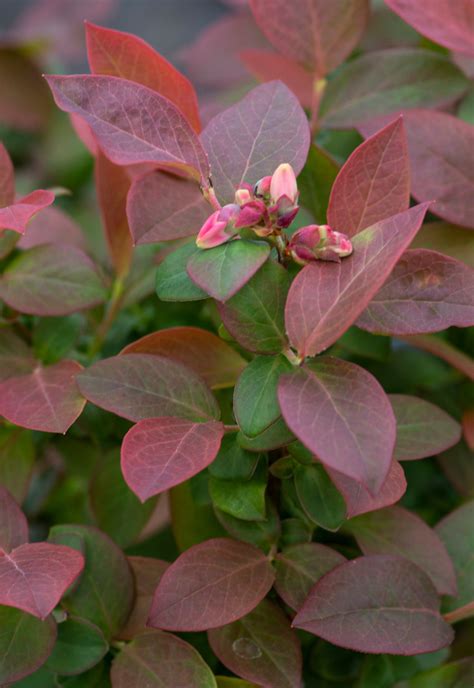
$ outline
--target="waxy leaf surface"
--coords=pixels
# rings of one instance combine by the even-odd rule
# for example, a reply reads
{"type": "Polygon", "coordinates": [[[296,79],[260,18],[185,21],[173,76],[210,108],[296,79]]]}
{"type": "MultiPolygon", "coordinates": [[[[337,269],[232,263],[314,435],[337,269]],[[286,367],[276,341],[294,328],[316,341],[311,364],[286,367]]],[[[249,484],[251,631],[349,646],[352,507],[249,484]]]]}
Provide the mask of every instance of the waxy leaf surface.
{"type": "Polygon", "coordinates": [[[25,516],[9,491],[0,484],[0,549],[5,552],[9,552],[14,549],[28,542],[28,524],[25,516]]]}
{"type": "Polygon", "coordinates": [[[30,374],[10,378],[0,384],[0,414],[14,424],[34,430],[39,430],[44,432],[65,433],[80,415],[85,405],[85,400],[81,395],[76,384],[76,377],[83,367],[75,361],[64,360],[44,368],[38,367],[30,374]]]}
{"type": "Polygon", "coordinates": [[[451,611],[473,603],[474,599],[474,534],[472,526],[474,517],[474,500],[464,504],[452,512],[438,523],[435,530],[443,542],[453,562],[456,574],[457,584],[457,596],[445,598],[444,605],[445,611],[451,611]]]}
{"type": "Polygon", "coordinates": [[[354,151],[340,171],[332,187],[327,216],[328,224],[334,229],[351,236],[372,225],[391,216],[407,210],[409,206],[410,188],[409,163],[406,137],[403,125],[403,120],[399,118],[368,139],[354,151]]]}
{"type": "Polygon", "coordinates": [[[399,461],[420,459],[437,454],[458,443],[461,437],[461,429],[459,423],[439,407],[427,401],[408,395],[394,394],[389,396],[395,415],[397,426],[397,437],[394,452],[394,458],[399,461]]]}
{"type": "Polygon", "coordinates": [[[242,542],[221,538],[206,541],[187,550],[166,570],[156,590],[148,622],[150,626],[167,630],[198,631],[225,625],[240,618],[252,610],[265,596],[273,585],[274,576],[270,563],[263,553],[255,547],[242,542]]]}
{"type": "Polygon", "coordinates": [[[42,542],[21,545],[8,554],[0,550],[0,604],[18,608],[42,619],[46,618],[58,603],[66,590],[78,576],[84,567],[84,558],[80,553],[68,547],[42,542]]]}
{"type": "Polygon", "coordinates": [[[316,77],[321,78],[340,64],[352,51],[357,44],[364,30],[368,17],[369,9],[367,0],[332,0],[329,4],[323,0],[303,0],[297,3],[289,3],[284,0],[250,0],[250,5],[259,26],[276,49],[284,55],[301,63],[315,73],[316,77]]]}
{"type": "Polygon", "coordinates": [[[88,58],[92,73],[96,74],[121,77],[148,87],[172,101],[188,120],[195,131],[200,132],[200,120],[196,93],[190,81],[175,68],[169,62],[142,39],[132,34],[102,27],[86,22],[86,34],[88,58]]]}
{"type": "Polygon", "coordinates": [[[253,611],[234,623],[208,631],[208,636],[211,648],[223,664],[235,674],[256,683],[264,688],[301,688],[302,659],[300,644],[295,632],[290,627],[289,619],[278,606],[268,600],[263,600],[253,611]]]}
{"type": "Polygon", "coordinates": [[[375,494],[382,486],[390,468],[396,432],[395,420],[389,400],[375,378],[362,368],[352,363],[325,356],[282,376],[279,384],[278,395],[283,416],[289,427],[307,448],[319,458],[324,465],[334,469],[360,482],[375,494]]]}
{"type": "Polygon", "coordinates": [[[212,672],[194,647],[174,635],[157,631],[152,632],[148,630],[145,634],[139,635],[123,648],[113,661],[111,672],[112,685],[116,688],[163,688],[167,686],[175,688],[217,688],[216,680],[212,672]]]}
{"type": "Polygon", "coordinates": [[[219,411],[216,402],[200,377],[181,364],[164,357],[147,354],[120,354],[122,355],[100,361],[84,371],[78,378],[78,385],[83,395],[90,401],[100,407],[133,421],[162,416],[175,416],[192,420],[207,420],[218,417],[219,411]]]}
{"type": "Polygon", "coordinates": [[[474,325],[474,269],[459,261],[437,252],[423,249],[410,249],[404,253],[387,280],[371,301],[357,321],[357,325],[363,329],[380,334],[399,335],[421,334],[440,331],[451,326],[466,327],[474,325]]]}
{"type": "Polygon", "coordinates": [[[305,163],[310,143],[309,127],[306,116],[295,95],[281,81],[273,81],[257,87],[251,91],[239,102],[213,118],[202,133],[202,141],[209,157],[212,179],[218,199],[222,204],[233,202],[235,191],[243,182],[254,184],[262,177],[272,174],[280,163],[290,163],[298,175],[305,163]]]}
{"type": "Polygon", "coordinates": [[[100,304],[106,298],[106,291],[96,267],[88,256],[79,249],[69,245],[42,245],[25,251],[11,262],[0,279],[0,297],[12,308],[31,315],[52,316],[65,315],[100,304]]]}
{"type": "Polygon", "coordinates": [[[456,583],[453,565],[443,544],[435,532],[418,516],[399,506],[392,506],[381,510],[359,516],[349,521],[345,526],[355,537],[364,554],[390,554],[404,556],[422,569],[430,578],[440,594],[456,594],[456,583]]]}
{"type": "Polygon", "coordinates": [[[121,452],[121,464],[124,477],[131,490],[143,501],[156,494],[163,492],[195,475],[208,466],[216,457],[224,431],[222,423],[215,421],[204,423],[195,423],[185,419],[169,417],[143,419],[130,429],[123,440],[121,452]]]}
{"type": "Polygon", "coordinates": [[[428,204],[422,204],[392,217],[382,220],[352,237],[353,254],[339,263],[319,262],[305,267],[297,276],[293,282],[288,295],[285,314],[287,330],[292,343],[303,356],[312,356],[322,351],[335,342],[357,318],[387,278],[403,251],[409,245],[422,223],[428,204]]]}
{"type": "Polygon", "coordinates": [[[73,76],[51,76],[47,79],[58,107],[67,112],[79,115],[90,125],[103,152],[116,164],[127,165],[149,162],[184,170],[197,179],[207,183],[209,166],[206,155],[195,132],[184,116],[173,103],[149,88],[118,77],[86,75],[73,76]]]}
{"type": "Polygon", "coordinates": [[[0,229],[9,229],[24,235],[28,222],[33,218],[36,213],[50,205],[54,202],[55,197],[52,192],[43,190],[36,190],[12,204],[4,207],[0,207],[0,229]]]}
{"type": "Polygon", "coordinates": [[[425,573],[411,562],[403,558],[386,555],[376,555],[354,559],[335,568],[317,582],[292,624],[323,638],[331,643],[360,652],[411,655],[435,651],[450,644],[453,638],[453,631],[439,614],[439,598],[433,585],[425,573]]]}
{"type": "Polygon", "coordinates": [[[127,214],[131,232],[135,244],[145,244],[181,238],[196,235],[205,221],[212,212],[212,208],[204,198],[199,187],[194,181],[174,176],[158,171],[152,171],[134,180],[131,187],[127,202],[127,214]]]}
{"type": "Polygon", "coordinates": [[[215,299],[222,302],[227,301],[247,283],[267,259],[270,253],[270,247],[269,243],[241,240],[235,240],[207,250],[201,250],[193,255],[188,262],[187,271],[194,283],[215,299]]]}

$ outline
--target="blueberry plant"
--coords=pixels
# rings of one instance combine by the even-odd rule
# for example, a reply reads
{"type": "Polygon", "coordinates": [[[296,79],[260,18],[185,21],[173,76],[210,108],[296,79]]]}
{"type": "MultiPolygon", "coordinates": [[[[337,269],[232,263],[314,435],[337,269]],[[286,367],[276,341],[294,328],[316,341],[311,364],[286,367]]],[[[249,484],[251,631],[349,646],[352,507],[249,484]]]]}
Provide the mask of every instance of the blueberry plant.
{"type": "Polygon", "coordinates": [[[474,393],[473,389],[474,259],[472,75],[474,4],[471,0],[387,0],[370,8],[367,0],[253,0],[228,3],[236,8],[187,50],[187,60],[200,62],[206,45],[215,66],[211,114],[204,126],[192,83],[140,37],[86,23],[87,51],[91,74],[45,76],[56,105],[70,118],[66,148],[79,138],[89,150],[105,239],[105,252],[66,215],[67,198],[58,188],[15,193],[14,139],[7,133],[0,151],[0,685],[28,688],[303,688],[471,688],[474,603],[474,393]],[[259,36],[237,56],[225,54],[226,38],[259,36]]]}

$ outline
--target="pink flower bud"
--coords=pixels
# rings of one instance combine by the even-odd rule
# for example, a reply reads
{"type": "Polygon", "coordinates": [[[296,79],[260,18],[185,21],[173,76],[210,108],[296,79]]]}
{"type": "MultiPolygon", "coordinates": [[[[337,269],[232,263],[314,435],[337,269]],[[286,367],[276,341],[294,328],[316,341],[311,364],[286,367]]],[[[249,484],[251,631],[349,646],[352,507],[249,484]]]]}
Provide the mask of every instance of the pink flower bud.
{"type": "Polygon", "coordinates": [[[199,248],[206,249],[212,248],[228,241],[236,235],[235,223],[240,212],[239,206],[235,204],[228,204],[219,210],[215,211],[205,222],[201,228],[196,239],[196,243],[199,248]]]}
{"type": "Polygon", "coordinates": [[[304,265],[315,260],[321,260],[339,262],[341,258],[349,256],[353,250],[351,242],[345,234],[333,230],[327,225],[309,225],[298,230],[292,237],[288,247],[295,261],[304,265]]]}
{"type": "Polygon", "coordinates": [[[254,195],[258,198],[270,198],[270,188],[272,177],[270,176],[266,176],[261,179],[255,184],[254,191],[254,195]]]}
{"type": "Polygon", "coordinates": [[[267,210],[263,201],[259,200],[252,200],[241,207],[239,215],[235,222],[235,227],[239,229],[255,226],[267,217],[267,210]]]}
{"type": "Polygon", "coordinates": [[[299,211],[299,206],[294,204],[288,196],[284,195],[279,198],[276,204],[269,208],[269,212],[275,224],[279,228],[288,228],[299,211]]]}
{"type": "Polygon", "coordinates": [[[271,178],[270,191],[270,195],[273,202],[277,203],[282,196],[286,196],[290,201],[292,205],[295,205],[298,197],[298,192],[296,178],[295,174],[291,165],[287,163],[283,163],[278,166],[271,178]]]}
{"type": "Polygon", "coordinates": [[[253,200],[253,196],[250,190],[246,188],[239,188],[235,193],[235,203],[241,206],[245,205],[253,200]]]}

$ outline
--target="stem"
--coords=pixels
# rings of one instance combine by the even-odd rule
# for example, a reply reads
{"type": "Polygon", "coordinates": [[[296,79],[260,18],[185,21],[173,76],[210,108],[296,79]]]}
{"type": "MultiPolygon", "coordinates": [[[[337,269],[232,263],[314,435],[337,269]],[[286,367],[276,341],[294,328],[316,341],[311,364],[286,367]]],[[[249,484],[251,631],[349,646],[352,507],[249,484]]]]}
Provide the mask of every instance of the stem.
{"type": "Polygon", "coordinates": [[[471,602],[457,609],[447,613],[443,615],[444,619],[447,623],[453,624],[460,621],[473,617],[474,617],[474,602],[471,602]]]}
{"type": "Polygon", "coordinates": [[[224,432],[226,433],[230,433],[238,431],[240,429],[238,425],[224,425],[224,432]]]}
{"type": "Polygon", "coordinates": [[[286,349],[282,352],[286,357],[292,365],[299,366],[302,362],[302,357],[294,353],[292,349],[288,347],[287,349],[286,349]]]}
{"type": "Polygon", "coordinates": [[[312,137],[315,136],[319,128],[319,124],[318,120],[320,105],[327,83],[326,79],[320,78],[322,79],[316,78],[313,83],[313,87],[311,109],[310,125],[312,137]]]}
{"type": "Polygon", "coordinates": [[[210,182],[209,187],[202,187],[202,192],[204,196],[214,209],[215,210],[220,210],[221,206],[215,194],[214,188],[210,182]]]}
{"type": "Polygon", "coordinates": [[[117,277],[113,284],[111,295],[110,299],[105,310],[104,317],[97,330],[96,336],[93,340],[89,349],[89,355],[91,358],[95,356],[101,348],[110,328],[119,312],[122,303],[124,288],[123,280],[119,277],[117,277]]]}

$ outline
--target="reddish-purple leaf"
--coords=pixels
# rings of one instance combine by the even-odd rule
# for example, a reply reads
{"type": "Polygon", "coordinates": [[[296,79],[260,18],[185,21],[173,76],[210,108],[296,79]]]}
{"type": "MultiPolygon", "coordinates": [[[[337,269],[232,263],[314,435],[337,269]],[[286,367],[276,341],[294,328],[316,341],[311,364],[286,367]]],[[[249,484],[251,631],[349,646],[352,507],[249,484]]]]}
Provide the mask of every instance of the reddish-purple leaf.
{"type": "Polygon", "coordinates": [[[15,192],[15,185],[13,164],[7,151],[4,145],[0,141],[0,209],[10,205],[14,202],[15,192]]]}
{"type": "Polygon", "coordinates": [[[38,543],[24,544],[14,550],[9,554],[0,550],[0,604],[18,608],[42,619],[46,618],[58,603],[66,590],[78,576],[84,567],[84,557],[75,550],[64,546],[44,542],[38,543]]]}
{"type": "Polygon", "coordinates": [[[334,644],[361,652],[403,655],[413,655],[437,650],[450,644],[453,638],[453,631],[439,614],[439,598],[428,576],[413,563],[403,558],[387,555],[363,556],[350,561],[334,569],[316,583],[304,605],[295,618],[293,625],[317,635],[334,644]]]}
{"type": "Polygon", "coordinates": [[[28,521],[15,500],[7,489],[0,485],[0,550],[8,552],[28,542],[28,521]]]}
{"type": "Polygon", "coordinates": [[[422,223],[429,204],[423,204],[381,221],[357,234],[352,240],[354,254],[338,263],[320,262],[306,266],[291,284],[286,306],[286,323],[291,342],[302,356],[311,356],[321,352],[336,341],[358,317],[385,281],[403,252],[409,245],[422,223]]]}
{"type": "Polygon", "coordinates": [[[461,437],[461,429],[459,423],[439,407],[427,401],[408,395],[394,394],[389,396],[395,415],[397,426],[397,437],[394,452],[394,458],[401,461],[420,459],[437,454],[458,443],[461,437]]]}
{"type": "Polygon", "coordinates": [[[133,426],[124,437],[121,452],[121,463],[123,475],[129,487],[143,502],[152,496],[163,492],[195,475],[208,466],[216,458],[224,432],[224,426],[219,422],[196,423],[188,420],[172,417],[147,418],[133,426]]]}
{"type": "Polygon", "coordinates": [[[250,0],[250,5],[259,26],[276,49],[288,58],[294,59],[303,64],[314,72],[319,79],[339,65],[352,51],[357,44],[365,28],[369,10],[367,0],[303,0],[297,2],[288,2],[284,0],[250,0]]]}
{"type": "Polygon", "coordinates": [[[410,188],[409,163],[406,138],[402,119],[399,118],[368,139],[354,151],[340,171],[332,188],[327,214],[328,224],[334,229],[351,236],[368,227],[391,216],[405,211],[409,206],[410,188]]]}
{"type": "Polygon", "coordinates": [[[308,153],[310,142],[309,125],[305,114],[295,95],[281,81],[273,81],[257,87],[251,91],[240,101],[212,119],[202,134],[202,140],[209,157],[213,182],[217,196],[222,203],[233,202],[235,190],[244,182],[254,184],[262,177],[272,174],[278,165],[285,162],[292,165],[297,175],[303,167],[308,153]]]}
{"type": "Polygon", "coordinates": [[[206,155],[195,132],[184,116],[172,102],[145,86],[117,77],[85,75],[73,76],[51,76],[47,78],[58,106],[65,111],[82,116],[91,127],[104,153],[116,164],[125,165],[150,162],[187,171],[199,181],[206,183],[209,175],[209,166],[206,155]]]}
{"type": "Polygon", "coordinates": [[[142,39],[129,33],[105,28],[86,22],[86,38],[89,64],[92,72],[96,74],[120,77],[147,86],[168,99],[175,104],[187,119],[197,133],[201,130],[197,98],[194,88],[188,79],[183,75],[169,62],[142,39]]]}
{"type": "Polygon", "coordinates": [[[72,245],[83,250],[86,248],[86,244],[85,237],[80,226],[62,210],[53,206],[44,209],[29,222],[27,232],[21,236],[17,245],[19,249],[26,250],[44,244],[63,244],[72,245]]]}
{"type": "Polygon", "coordinates": [[[14,424],[31,429],[46,432],[65,433],[80,415],[85,404],[85,400],[80,394],[76,384],[76,377],[83,367],[75,361],[69,360],[64,360],[44,368],[38,367],[30,374],[10,378],[0,384],[0,414],[14,424]]]}
{"type": "Polygon", "coordinates": [[[295,94],[303,107],[311,108],[312,104],[314,74],[300,64],[284,56],[280,53],[259,49],[248,49],[241,52],[239,56],[246,67],[260,82],[265,82],[279,79],[295,94]]]}
{"type": "Polygon", "coordinates": [[[212,211],[211,206],[204,198],[198,186],[194,181],[181,178],[158,171],[151,171],[133,181],[127,200],[127,213],[130,229],[135,244],[145,244],[181,238],[197,234],[202,225],[212,211]]]}
{"type": "Polygon", "coordinates": [[[402,467],[397,461],[393,460],[390,466],[389,472],[382,486],[376,495],[371,495],[367,489],[360,483],[339,472],[332,469],[327,469],[331,479],[343,496],[347,507],[347,518],[352,518],[358,515],[378,510],[385,507],[390,506],[398,502],[405,493],[407,486],[407,482],[402,467]]]}
{"type": "Polygon", "coordinates": [[[91,402],[104,409],[133,421],[162,416],[173,416],[199,421],[206,421],[219,417],[219,409],[214,398],[200,377],[187,367],[162,356],[147,354],[123,354],[118,356],[99,361],[78,376],[78,385],[83,395],[91,402]]]}
{"type": "Polygon", "coordinates": [[[466,327],[474,325],[474,269],[462,262],[438,252],[425,249],[411,249],[405,252],[382,287],[375,295],[357,321],[357,326],[368,331],[388,335],[401,335],[422,334],[441,331],[451,326],[466,327]]]}
{"type": "Polygon", "coordinates": [[[32,352],[25,342],[15,333],[13,329],[5,328],[0,328],[0,382],[9,378],[23,375],[32,371],[36,364],[32,352]]]}
{"type": "Polygon", "coordinates": [[[239,620],[219,628],[209,631],[208,636],[212,650],[226,667],[238,676],[256,683],[263,688],[300,688],[302,684],[302,659],[300,643],[296,633],[291,629],[289,619],[277,605],[268,600],[263,600],[254,610],[239,620]]]}
{"type": "Polygon", "coordinates": [[[43,190],[36,190],[10,205],[0,208],[0,228],[13,230],[21,234],[25,233],[28,223],[36,213],[50,205],[54,202],[55,197],[52,192],[43,190]]]}
{"type": "Polygon", "coordinates": [[[134,578],[135,588],[135,596],[134,605],[126,624],[120,631],[119,637],[123,640],[131,640],[140,633],[146,631],[146,623],[154,592],[164,572],[169,565],[168,562],[149,557],[139,556],[129,556],[128,561],[134,578]]]}
{"type": "Polygon", "coordinates": [[[328,357],[313,361],[281,377],[278,392],[279,401],[283,416],[288,426],[306,447],[319,458],[324,465],[334,469],[362,483],[374,494],[380,490],[387,476],[391,463],[396,431],[395,418],[389,401],[378,381],[364,369],[352,363],[328,357]]]}
{"type": "Polygon", "coordinates": [[[273,584],[274,576],[270,562],[260,550],[253,546],[242,542],[224,538],[208,540],[187,550],[166,570],[156,590],[148,622],[150,626],[167,630],[192,631],[206,630],[233,622],[251,611],[266,595],[273,584]]]}
{"type": "Polygon", "coordinates": [[[364,554],[389,554],[403,556],[421,568],[431,579],[439,594],[448,594],[452,595],[456,593],[456,579],[453,566],[445,547],[436,533],[418,516],[398,506],[392,506],[381,510],[359,516],[347,522],[344,527],[352,533],[364,554]]]}
{"type": "Polygon", "coordinates": [[[274,587],[278,594],[288,606],[295,610],[300,609],[314,584],[330,570],[346,561],[344,556],[330,547],[318,543],[308,542],[310,543],[297,544],[289,547],[275,557],[276,578],[274,587]]]}
{"type": "Polygon", "coordinates": [[[407,22],[423,35],[451,50],[474,56],[474,44],[473,40],[474,22],[474,6],[471,0],[421,0],[385,0],[387,5],[407,22]]]}
{"type": "MultiPolygon", "coordinates": [[[[140,353],[158,355],[173,359],[192,369],[205,380],[209,387],[214,388],[232,387],[246,365],[246,361],[231,346],[209,331],[194,327],[173,327],[152,333],[128,345],[122,350],[121,354],[140,353]]],[[[1,353],[1,330],[0,332],[0,357],[1,353]]]]}

